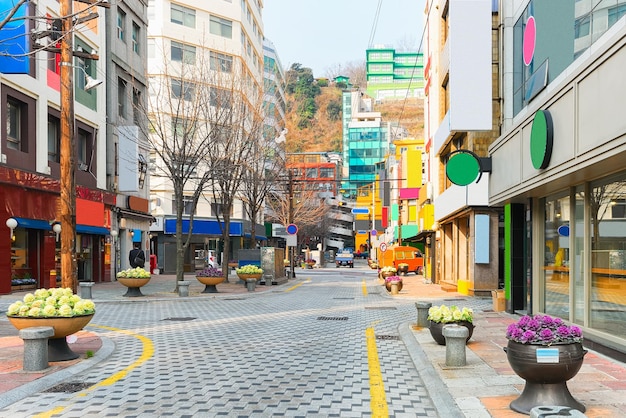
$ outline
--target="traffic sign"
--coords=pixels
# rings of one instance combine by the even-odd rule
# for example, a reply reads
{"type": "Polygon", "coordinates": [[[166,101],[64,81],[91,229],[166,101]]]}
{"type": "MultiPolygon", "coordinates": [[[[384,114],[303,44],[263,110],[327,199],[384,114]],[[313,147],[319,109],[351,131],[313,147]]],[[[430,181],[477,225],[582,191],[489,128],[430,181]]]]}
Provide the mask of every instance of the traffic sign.
{"type": "Polygon", "coordinates": [[[377,231],[376,229],[372,229],[370,233],[372,236],[376,236],[377,235],[377,231]]]}
{"type": "Polygon", "coordinates": [[[369,214],[369,208],[365,207],[354,207],[356,208],[351,209],[351,213],[354,214],[369,214]]]}
{"type": "Polygon", "coordinates": [[[381,243],[379,247],[381,252],[385,252],[387,249],[387,247],[386,243],[381,243]]]}
{"type": "Polygon", "coordinates": [[[293,235],[297,234],[298,230],[298,227],[294,224],[289,224],[286,228],[286,230],[288,234],[293,235]]]}

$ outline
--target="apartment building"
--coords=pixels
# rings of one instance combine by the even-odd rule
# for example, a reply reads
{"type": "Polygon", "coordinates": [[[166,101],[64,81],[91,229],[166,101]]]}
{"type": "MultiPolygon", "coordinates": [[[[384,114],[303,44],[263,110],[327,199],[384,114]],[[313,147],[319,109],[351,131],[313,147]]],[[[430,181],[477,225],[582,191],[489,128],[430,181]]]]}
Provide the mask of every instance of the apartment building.
{"type": "MultiPolygon", "coordinates": [[[[155,119],[171,121],[180,131],[172,132],[172,136],[184,133],[186,121],[194,119],[183,113],[191,111],[197,91],[205,88],[212,116],[195,119],[208,121],[198,131],[221,128],[224,132],[220,138],[241,134],[251,127],[242,120],[240,126],[219,124],[217,113],[240,106],[243,112],[234,116],[240,116],[245,113],[256,116],[261,113],[264,88],[264,62],[262,4],[260,0],[207,1],[193,0],[172,2],[168,0],[148,1],[148,73],[150,97],[158,110],[152,114],[155,119]],[[164,96],[169,96],[169,100],[180,113],[162,105],[164,96]]],[[[151,226],[152,245],[156,248],[160,270],[171,273],[176,270],[176,207],[174,199],[175,191],[171,180],[158,174],[167,163],[154,152],[151,157],[151,188],[152,213],[157,221],[151,226]]],[[[203,191],[194,215],[192,241],[189,252],[185,256],[185,271],[193,270],[196,258],[204,251],[215,250],[220,260],[223,249],[221,217],[223,207],[216,192],[203,191]]],[[[242,201],[235,199],[230,216],[231,255],[245,246],[245,235],[250,223],[242,201]]],[[[198,166],[196,177],[200,178],[210,171],[213,179],[225,174],[220,168],[220,161],[214,160],[198,166]]],[[[183,214],[186,220],[191,215],[187,202],[193,200],[193,187],[187,187],[183,193],[183,214]]],[[[265,241],[262,214],[254,222],[259,226],[250,240],[265,241]]],[[[187,221],[183,226],[185,232],[189,229],[187,221]]],[[[207,152],[216,150],[208,144],[207,152]]]]}
{"type": "Polygon", "coordinates": [[[366,50],[366,60],[367,94],[377,101],[388,100],[403,100],[407,98],[422,98],[424,91],[424,61],[422,52],[403,52],[381,46],[377,46],[366,50]]]}
{"type": "MultiPolygon", "coordinates": [[[[60,277],[61,188],[70,189],[67,178],[61,178],[62,153],[61,144],[65,143],[74,150],[75,166],[71,168],[76,186],[75,213],[75,250],[79,280],[108,281],[111,277],[111,230],[113,213],[117,205],[115,193],[107,189],[107,149],[106,82],[94,87],[106,79],[106,66],[103,58],[106,48],[106,32],[105,11],[100,2],[75,4],[72,16],[62,16],[59,1],[42,1],[24,4],[16,15],[21,34],[12,33],[12,45],[21,42],[20,51],[34,51],[28,56],[16,54],[8,68],[5,59],[0,70],[0,86],[3,104],[1,113],[5,126],[2,132],[0,151],[0,195],[4,203],[1,210],[0,268],[7,273],[0,281],[0,294],[12,292],[12,279],[25,280],[35,288],[56,286],[58,271],[60,277]],[[62,65],[71,67],[69,79],[73,82],[72,99],[64,103],[61,96],[61,58],[57,43],[61,36],[72,36],[72,57],[62,65]],[[74,122],[74,136],[66,142],[61,139],[61,123],[74,122]],[[69,20],[71,34],[65,33],[63,24],[69,20]],[[31,45],[31,35],[36,41],[31,45]]],[[[12,8],[14,2],[3,2],[5,13],[12,8]]]]}
{"type": "Polygon", "coordinates": [[[149,230],[155,220],[150,213],[149,202],[150,177],[148,171],[149,151],[150,147],[146,135],[146,115],[144,111],[147,89],[146,69],[147,57],[147,34],[148,20],[146,0],[125,0],[118,2],[106,11],[106,40],[108,47],[103,51],[107,77],[106,116],[107,114],[106,135],[106,171],[107,189],[116,194],[116,202],[111,219],[112,237],[106,238],[111,244],[111,262],[113,267],[110,274],[115,277],[116,272],[131,267],[127,255],[137,242],[146,254],[155,254],[155,249],[151,244],[149,230]]]}
{"type": "Polygon", "coordinates": [[[424,108],[426,147],[429,157],[426,169],[426,196],[421,197],[422,202],[430,201],[434,206],[434,225],[424,225],[423,239],[430,242],[433,268],[431,278],[442,286],[469,295],[490,295],[491,290],[498,288],[502,253],[499,237],[500,209],[489,206],[489,187],[491,176],[487,169],[468,184],[455,184],[448,177],[447,164],[452,155],[462,152],[477,161],[488,156],[488,147],[499,134],[499,92],[498,75],[500,54],[498,39],[497,2],[489,0],[468,2],[461,0],[442,0],[428,3],[426,11],[425,72],[425,101],[424,108]]]}

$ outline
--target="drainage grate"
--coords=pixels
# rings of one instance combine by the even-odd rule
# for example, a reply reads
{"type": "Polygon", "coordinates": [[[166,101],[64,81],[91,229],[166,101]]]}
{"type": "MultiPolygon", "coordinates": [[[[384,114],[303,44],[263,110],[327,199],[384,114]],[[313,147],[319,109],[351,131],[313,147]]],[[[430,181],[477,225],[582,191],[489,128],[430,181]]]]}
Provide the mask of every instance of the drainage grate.
{"type": "Polygon", "coordinates": [[[168,318],[162,319],[165,321],[191,321],[197,319],[193,317],[170,317],[172,318],[168,318]]]}
{"type": "Polygon", "coordinates": [[[374,310],[397,310],[397,308],[395,307],[365,307],[365,309],[374,310]]]}
{"type": "Polygon", "coordinates": [[[224,298],[223,300],[233,301],[234,300],[246,300],[246,298],[240,297],[234,297],[230,298],[224,298]]]}
{"type": "Polygon", "coordinates": [[[73,393],[81,391],[94,385],[94,383],[80,382],[69,382],[67,383],[63,383],[52,387],[44,391],[48,393],[73,393]]]}
{"type": "Polygon", "coordinates": [[[391,335],[376,335],[376,339],[379,340],[400,340],[399,336],[391,335]]]}
{"type": "Polygon", "coordinates": [[[356,298],[350,297],[336,297],[332,299],[336,300],[353,300],[356,298]]]}
{"type": "Polygon", "coordinates": [[[344,321],[348,320],[348,317],[329,317],[321,316],[317,318],[317,320],[330,321],[344,321]]]}

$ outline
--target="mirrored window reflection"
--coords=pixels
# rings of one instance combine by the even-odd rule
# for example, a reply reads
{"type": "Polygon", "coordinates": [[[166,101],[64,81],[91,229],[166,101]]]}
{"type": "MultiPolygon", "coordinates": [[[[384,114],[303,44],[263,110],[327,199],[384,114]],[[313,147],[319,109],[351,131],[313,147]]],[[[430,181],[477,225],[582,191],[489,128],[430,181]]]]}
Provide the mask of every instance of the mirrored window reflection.
{"type": "Polygon", "coordinates": [[[546,198],[544,207],[545,217],[544,247],[545,301],[545,313],[565,319],[569,319],[569,296],[570,262],[569,234],[570,220],[570,212],[569,195],[560,195],[546,198]]]}
{"type": "Polygon", "coordinates": [[[574,308],[574,312],[573,321],[578,324],[583,325],[585,301],[584,296],[584,270],[588,262],[585,257],[584,247],[585,225],[584,220],[585,194],[583,186],[578,186],[575,192],[574,222],[572,223],[572,227],[570,232],[573,237],[573,246],[572,257],[573,261],[571,265],[570,276],[574,282],[573,294],[574,308]]]}
{"type": "Polygon", "coordinates": [[[618,176],[597,182],[592,184],[589,199],[591,226],[591,278],[590,327],[608,332],[615,336],[623,338],[626,334],[626,172],[618,176]]]}

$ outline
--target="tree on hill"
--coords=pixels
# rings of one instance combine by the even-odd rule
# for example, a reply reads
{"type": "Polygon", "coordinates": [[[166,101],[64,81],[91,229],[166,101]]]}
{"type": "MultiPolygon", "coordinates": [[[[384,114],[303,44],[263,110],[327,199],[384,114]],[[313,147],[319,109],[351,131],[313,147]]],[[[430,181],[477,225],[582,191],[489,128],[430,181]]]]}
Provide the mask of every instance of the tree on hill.
{"type": "Polygon", "coordinates": [[[286,74],[286,88],[285,90],[288,95],[292,95],[294,100],[293,107],[298,118],[297,127],[301,129],[311,126],[312,120],[316,117],[317,107],[315,99],[320,93],[321,89],[317,84],[313,76],[313,71],[309,68],[303,67],[298,63],[294,63],[286,74]]]}

